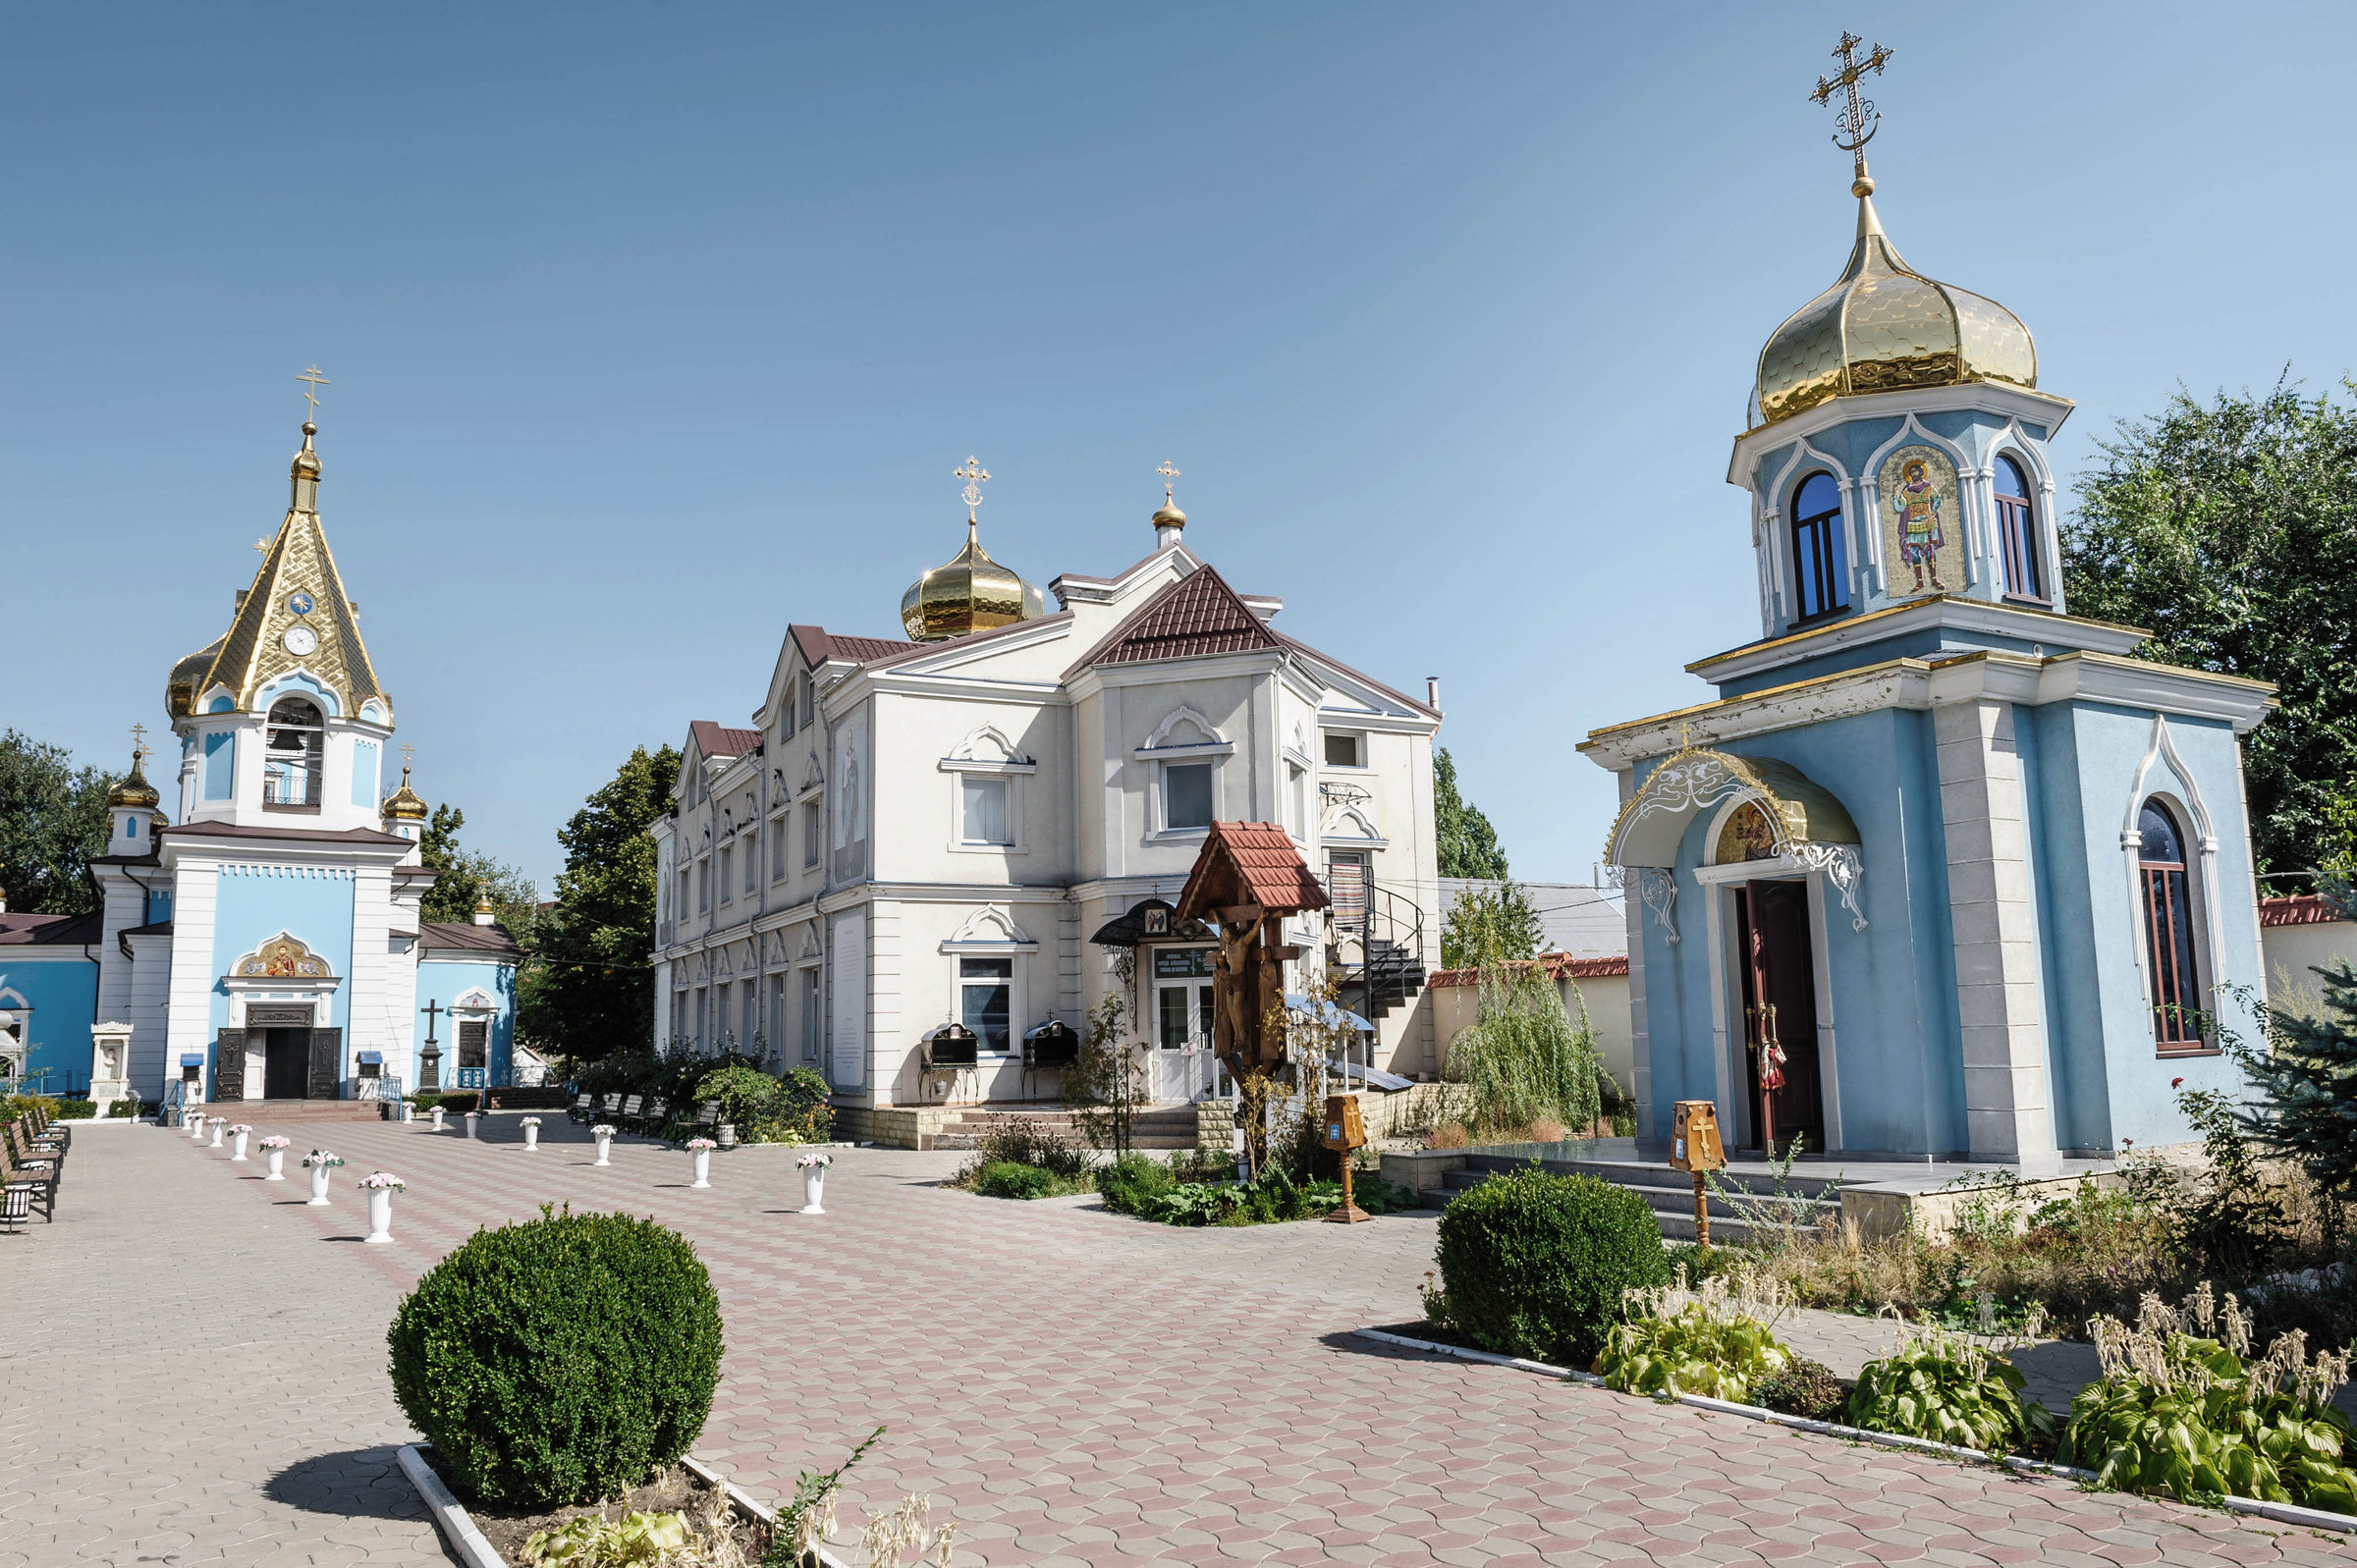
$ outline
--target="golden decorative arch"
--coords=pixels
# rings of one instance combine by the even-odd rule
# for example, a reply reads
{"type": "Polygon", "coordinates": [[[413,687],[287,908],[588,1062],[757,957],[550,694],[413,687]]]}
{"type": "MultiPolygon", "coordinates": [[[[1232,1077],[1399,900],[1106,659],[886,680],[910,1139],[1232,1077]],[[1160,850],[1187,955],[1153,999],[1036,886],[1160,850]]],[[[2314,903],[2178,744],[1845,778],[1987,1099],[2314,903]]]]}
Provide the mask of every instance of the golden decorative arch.
{"type": "Polygon", "coordinates": [[[332,969],[327,960],[315,954],[301,942],[283,932],[234,962],[229,973],[235,979],[332,979],[332,969]]]}

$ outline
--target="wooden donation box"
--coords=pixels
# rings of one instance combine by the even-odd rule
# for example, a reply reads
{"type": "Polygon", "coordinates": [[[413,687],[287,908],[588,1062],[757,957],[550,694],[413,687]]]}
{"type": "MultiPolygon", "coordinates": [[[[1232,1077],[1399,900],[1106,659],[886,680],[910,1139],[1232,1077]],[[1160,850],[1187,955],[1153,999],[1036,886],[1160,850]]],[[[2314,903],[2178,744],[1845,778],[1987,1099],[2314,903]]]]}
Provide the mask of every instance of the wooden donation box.
{"type": "Polygon", "coordinates": [[[1355,1223],[1372,1217],[1355,1206],[1352,1193],[1353,1164],[1351,1152],[1367,1143],[1358,1100],[1355,1095],[1331,1095],[1326,1099],[1322,1144],[1341,1155],[1343,1194],[1341,1205],[1326,1218],[1331,1222],[1355,1223]]]}
{"type": "Polygon", "coordinates": [[[1710,1245],[1706,1172],[1724,1167],[1726,1162],[1713,1102],[1695,1100],[1673,1103],[1672,1162],[1672,1168],[1692,1173],[1697,1243],[1706,1248],[1710,1245]]]}

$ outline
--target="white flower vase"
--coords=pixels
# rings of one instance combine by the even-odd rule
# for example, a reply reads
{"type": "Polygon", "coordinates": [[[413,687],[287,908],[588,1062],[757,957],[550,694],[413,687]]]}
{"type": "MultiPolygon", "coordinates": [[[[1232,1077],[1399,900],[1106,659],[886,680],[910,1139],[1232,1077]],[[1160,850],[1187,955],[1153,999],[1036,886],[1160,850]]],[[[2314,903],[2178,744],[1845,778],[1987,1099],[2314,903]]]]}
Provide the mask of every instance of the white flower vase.
{"type": "Polygon", "coordinates": [[[384,1244],[393,1241],[389,1230],[392,1209],[393,1190],[388,1188],[375,1188],[368,1191],[368,1215],[370,1230],[364,1241],[373,1244],[384,1244]]]}
{"type": "Polygon", "coordinates": [[[596,1156],[593,1164],[597,1166],[605,1166],[610,1164],[610,1149],[612,1141],[610,1137],[600,1137],[595,1140],[596,1156]]]}
{"type": "Polygon", "coordinates": [[[524,1146],[527,1151],[536,1150],[539,1131],[538,1126],[525,1126],[523,1130],[524,1140],[524,1146]]]}
{"type": "Polygon", "coordinates": [[[471,1141],[477,1139],[479,1112],[471,1111],[465,1112],[466,1134],[466,1139],[471,1141]]]}
{"type": "Polygon", "coordinates": [[[217,1122],[209,1124],[211,1128],[211,1134],[209,1147],[217,1149],[223,1147],[224,1126],[217,1122]]]}
{"type": "Polygon", "coordinates": [[[821,1166],[805,1167],[802,1176],[805,1202],[799,1213],[811,1215],[820,1215],[825,1213],[822,1206],[823,1187],[827,1168],[821,1166]]]}
{"type": "Polygon", "coordinates": [[[711,1150],[696,1150],[691,1152],[693,1175],[692,1188],[709,1188],[711,1184],[709,1180],[711,1150]]]}
{"type": "Polygon", "coordinates": [[[330,1166],[311,1166],[309,1172],[311,1195],[306,1206],[320,1207],[329,1206],[328,1192],[331,1175],[330,1166]]]}
{"type": "Polygon", "coordinates": [[[241,1162],[248,1161],[247,1152],[249,1134],[242,1131],[233,1135],[233,1145],[232,1162],[241,1162]]]}
{"type": "Polygon", "coordinates": [[[444,1130],[445,1109],[437,1104],[432,1109],[432,1131],[438,1133],[444,1130]]]}
{"type": "Polygon", "coordinates": [[[206,1124],[201,1113],[195,1113],[189,1116],[187,1123],[192,1141],[202,1141],[206,1124]]]}
{"type": "Polygon", "coordinates": [[[284,1181],[283,1164],[286,1151],[282,1149],[266,1150],[267,1168],[266,1181],[284,1181]]]}

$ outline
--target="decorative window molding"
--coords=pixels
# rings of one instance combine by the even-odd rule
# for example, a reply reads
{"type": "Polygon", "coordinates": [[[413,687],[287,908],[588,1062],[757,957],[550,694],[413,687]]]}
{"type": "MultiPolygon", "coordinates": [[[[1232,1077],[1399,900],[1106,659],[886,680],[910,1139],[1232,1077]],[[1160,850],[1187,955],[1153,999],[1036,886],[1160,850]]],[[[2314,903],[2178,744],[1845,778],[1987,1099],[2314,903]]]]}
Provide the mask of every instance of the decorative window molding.
{"type": "Polygon", "coordinates": [[[1140,760],[1168,759],[1176,754],[1223,756],[1233,753],[1235,746],[1204,715],[1189,705],[1181,705],[1167,716],[1132,756],[1140,760]]]}
{"type": "Polygon", "coordinates": [[[1328,811],[1320,829],[1321,841],[1324,845],[1356,848],[1380,848],[1388,846],[1389,841],[1354,804],[1343,803],[1328,811]]]}
{"type": "Polygon", "coordinates": [[[953,936],[943,942],[939,949],[943,954],[1037,952],[1040,945],[1020,928],[1008,913],[991,905],[973,910],[953,936]]]}
{"type": "Polygon", "coordinates": [[[938,764],[941,770],[951,772],[1037,773],[1036,759],[1021,754],[996,726],[983,726],[967,735],[938,764]]]}
{"type": "Polygon", "coordinates": [[[2145,801],[2157,796],[2180,812],[2182,821],[2192,829],[2198,853],[2198,875],[2192,876],[2194,904],[2192,915],[2200,928],[2196,946],[2200,993],[2207,998],[2220,973],[2217,912],[2221,908],[2218,881],[2218,838],[2213,818],[2192,773],[2179,756],[2165,715],[2155,713],[2146,750],[2128,791],[2120,838],[2128,892],[2141,1002],[2150,1010],[2156,986],[2149,959],[2153,940],[2146,915],[2140,816],[2145,801]],[[2164,764],[2179,788],[2173,791],[2149,782],[2155,764],[2164,764]]]}

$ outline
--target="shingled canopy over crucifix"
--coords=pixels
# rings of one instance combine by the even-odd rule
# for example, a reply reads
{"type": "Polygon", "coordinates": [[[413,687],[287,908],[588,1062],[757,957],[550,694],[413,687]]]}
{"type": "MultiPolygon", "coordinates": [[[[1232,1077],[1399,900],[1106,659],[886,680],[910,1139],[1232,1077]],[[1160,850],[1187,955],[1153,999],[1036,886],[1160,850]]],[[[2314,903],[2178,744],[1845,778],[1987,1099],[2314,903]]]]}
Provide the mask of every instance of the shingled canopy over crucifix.
{"type": "Polygon", "coordinates": [[[1329,898],[1282,826],[1268,823],[1213,822],[1173,916],[1174,925],[1197,918],[1215,926],[1219,945],[1214,969],[1214,1052],[1237,1079],[1273,1070],[1283,1060],[1283,1039],[1266,1030],[1266,1021],[1284,1000],[1283,962],[1299,956],[1299,948],[1276,942],[1286,915],[1329,907],[1329,898]]]}

